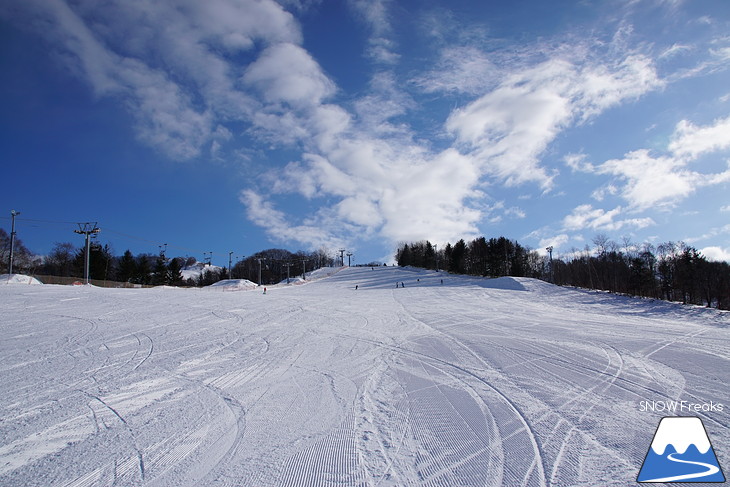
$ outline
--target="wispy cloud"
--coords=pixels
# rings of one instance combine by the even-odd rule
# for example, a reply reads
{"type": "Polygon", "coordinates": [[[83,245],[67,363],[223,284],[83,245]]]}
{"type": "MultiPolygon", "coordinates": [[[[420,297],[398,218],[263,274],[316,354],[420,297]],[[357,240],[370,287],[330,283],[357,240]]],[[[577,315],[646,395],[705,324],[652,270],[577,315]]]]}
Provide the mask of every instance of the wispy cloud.
{"type": "Polygon", "coordinates": [[[575,208],[572,213],[566,216],[563,221],[563,225],[564,229],[573,231],[578,230],[609,231],[617,231],[626,228],[635,228],[639,229],[654,225],[656,223],[650,218],[618,218],[626,211],[620,206],[608,211],[585,204],[575,208]]]}
{"type": "Polygon", "coordinates": [[[250,95],[237,87],[239,73],[226,57],[252,49],[256,40],[268,43],[301,41],[301,33],[292,16],[271,0],[233,2],[214,0],[205,3],[164,1],[144,3],[123,2],[103,5],[86,0],[69,4],[61,0],[27,0],[20,11],[35,20],[41,19],[45,27],[42,32],[66,62],[66,66],[90,84],[97,96],[114,96],[122,99],[135,119],[137,136],[173,159],[183,160],[199,156],[203,147],[214,140],[214,134],[220,122],[247,119],[255,110],[257,103],[250,95]]]}
{"type": "Polygon", "coordinates": [[[472,95],[480,95],[496,84],[504,75],[503,70],[490,59],[489,55],[475,46],[450,46],[441,50],[437,64],[434,69],[415,78],[413,83],[427,93],[447,92],[462,93],[472,95]]]}
{"type": "Polygon", "coordinates": [[[322,246],[336,248],[344,244],[344,240],[326,229],[331,225],[322,225],[323,221],[332,216],[327,216],[323,210],[318,218],[299,224],[292,223],[288,219],[286,213],[276,209],[272,203],[266,200],[254,191],[250,190],[242,190],[239,196],[241,202],[246,206],[249,219],[254,223],[267,231],[275,241],[293,241],[300,242],[314,248],[322,246]]]}
{"type": "Polygon", "coordinates": [[[692,50],[692,46],[675,43],[670,47],[666,49],[658,56],[658,60],[665,60],[670,59],[683,54],[687,52],[692,50]]]}
{"type": "Polygon", "coordinates": [[[544,189],[551,189],[555,175],[540,164],[541,156],[557,135],[571,124],[584,121],[627,99],[633,99],[663,85],[649,59],[640,55],[632,54],[610,66],[578,63],[558,57],[505,76],[496,88],[465,107],[454,111],[447,120],[446,127],[456,138],[462,148],[481,160],[487,172],[503,180],[510,186],[535,181],[544,189]]]}
{"type": "Polygon", "coordinates": [[[350,4],[353,8],[365,22],[371,33],[367,54],[374,62],[386,65],[391,65],[397,63],[401,56],[396,52],[396,45],[391,36],[392,32],[389,10],[392,0],[349,0],[350,4]]]}

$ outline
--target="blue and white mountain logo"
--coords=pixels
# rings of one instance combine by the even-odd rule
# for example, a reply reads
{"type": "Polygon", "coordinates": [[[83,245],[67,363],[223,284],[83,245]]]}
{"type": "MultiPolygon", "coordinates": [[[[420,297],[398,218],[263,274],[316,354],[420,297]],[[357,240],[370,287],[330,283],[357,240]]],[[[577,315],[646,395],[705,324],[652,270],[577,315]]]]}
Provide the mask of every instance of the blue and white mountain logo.
{"type": "Polygon", "coordinates": [[[665,417],[660,422],[638,476],[637,482],[652,483],[695,482],[725,482],[725,478],[701,419],[697,417],[665,417]]]}

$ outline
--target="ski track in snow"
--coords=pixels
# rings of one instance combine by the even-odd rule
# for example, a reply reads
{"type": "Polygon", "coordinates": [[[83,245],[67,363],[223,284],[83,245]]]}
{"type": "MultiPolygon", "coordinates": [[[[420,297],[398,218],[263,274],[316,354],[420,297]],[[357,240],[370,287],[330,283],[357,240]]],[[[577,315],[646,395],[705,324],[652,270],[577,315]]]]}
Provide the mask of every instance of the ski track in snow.
{"type": "MultiPolygon", "coordinates": [[[[672,304],[556,287],[531,279],[480,279],[406,268],[351,268],[295,286],[269,286],[265,296],[258,289],[223,292],[213,289],[104,289],[84,287],[1,285],[0,293],[0,485],[84,487],[123,485],[150,486],[537,486],[632,485],[659,419],[673,413],[639,411],[640,401],[723,402],[728,396],[727,365],[730,354],[727,333],[730,314],[672,304]]],[[[700,412],[715,445],[729,444],[730,406],[719,412],[700,412]]],[[[720,464],[728,463],[727,448],[715,448],[720,464]]]]}

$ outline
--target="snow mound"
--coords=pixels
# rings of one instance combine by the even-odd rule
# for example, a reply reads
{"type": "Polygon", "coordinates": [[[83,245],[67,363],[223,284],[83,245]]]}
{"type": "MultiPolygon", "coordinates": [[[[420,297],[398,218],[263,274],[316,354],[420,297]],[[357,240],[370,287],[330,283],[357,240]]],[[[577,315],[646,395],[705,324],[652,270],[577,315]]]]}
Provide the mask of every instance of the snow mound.
{"type": "Polygon", "coordinates": [[[237,290],[249,290],[258,287],[257,283],[244,279],[229,279],[219,281],[207,287],[214,288],[220,290],[232,291],[237,290]]]}
{"type": "Polygon", "coordinates": [[[0,283],[5,284],[21,284],[40,285],[43,283],[38,280],[30,276],[19,274],[2,274],[0,277],[0,283]]]}
{"type": "Polygon", "coordinates": [[[497,279],[510,279],[522,286],[524,290],[542,293],[553,293],[563,291],[566,289],[556,285],[536,278],[520,277],[505,277],[497,279]]]}
{"type": "Polygon", "coordinates": [[[484,280],[479,283],[480,287],[495,289],[505,290],[522,291],[528,290],[518,278],[510,277],[497,277],[499,278],[487,279],[484,280]]]}

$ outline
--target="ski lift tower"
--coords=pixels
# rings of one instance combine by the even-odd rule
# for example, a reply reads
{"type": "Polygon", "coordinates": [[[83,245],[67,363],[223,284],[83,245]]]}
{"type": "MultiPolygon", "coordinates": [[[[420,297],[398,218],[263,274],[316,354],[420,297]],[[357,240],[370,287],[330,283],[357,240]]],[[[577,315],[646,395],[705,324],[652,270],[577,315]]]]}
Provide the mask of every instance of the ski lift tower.
{"type": "Polygon", "coordinates": [[[20,215],[20,212],[15,210],[11,210],[11,215],[12,223],[11,227],[10,244],[9,267],[8,273],[13,274],[14,250],[14,243],[16,234],[15,227],[15,220],[16,216],[20,215]]]}
{"type": "Polygon", "coordinates": [[[85,236],[85,284],[89,285],[90,250],[90,241],[91,235],[94,235],[100,232],[100,230],[97,226],[97,222],[86,222],[84,223],[78,223],[79,229],[74,231],[74,233],[86,235],[85,236]]]}
{"type": "Polygon", "coordinates": [[[550,281],[552,284],[554,280],[553,275],[553,262],[552,258],[553,246],[548,246],[550,247],[545,248],[549,255],[549,269],[550,281]]]}

